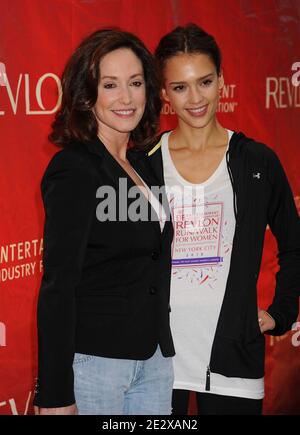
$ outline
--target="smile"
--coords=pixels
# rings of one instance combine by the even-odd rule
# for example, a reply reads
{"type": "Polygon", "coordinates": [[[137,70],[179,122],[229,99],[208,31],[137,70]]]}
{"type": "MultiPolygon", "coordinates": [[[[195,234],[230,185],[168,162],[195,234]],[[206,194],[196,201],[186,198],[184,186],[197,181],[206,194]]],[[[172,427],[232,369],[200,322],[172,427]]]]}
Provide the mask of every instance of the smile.
{"type": "Polygon", "coordinates": [[[193,109],[185,109],[193,116],[198,116],[196,117],[204,116],[206,113],[208,109],[208,105],[207,105],[193,109]]]}
{"type": "Polygon", "coordinates": [[[111,111],[117,115],[117,116],[124,117],[128,117],[132,116],[135,112],[135,109],[129,109],[125,110],[113,110],[111,111]]]}

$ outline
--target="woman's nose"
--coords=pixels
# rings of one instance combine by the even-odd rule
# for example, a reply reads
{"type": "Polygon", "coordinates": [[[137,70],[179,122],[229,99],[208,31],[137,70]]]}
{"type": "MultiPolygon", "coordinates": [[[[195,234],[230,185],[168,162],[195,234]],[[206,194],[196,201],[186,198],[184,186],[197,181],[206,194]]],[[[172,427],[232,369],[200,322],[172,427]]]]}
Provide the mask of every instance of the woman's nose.
{"type": "Polygon", "coordinates": [[[199,103],[203,100],[203,96],[200,90],[198,89],[191,89],[190,92],[189,99],[190,103],[197,104],[195,103],[199,103]]]}
{"type": "Polygon", "coordinates": [[[131,91],[129,87],[123,87],[121,91],[121,94],[120,99],[122,103],[127,105],[131,103],[132,101],[131,91]]]}

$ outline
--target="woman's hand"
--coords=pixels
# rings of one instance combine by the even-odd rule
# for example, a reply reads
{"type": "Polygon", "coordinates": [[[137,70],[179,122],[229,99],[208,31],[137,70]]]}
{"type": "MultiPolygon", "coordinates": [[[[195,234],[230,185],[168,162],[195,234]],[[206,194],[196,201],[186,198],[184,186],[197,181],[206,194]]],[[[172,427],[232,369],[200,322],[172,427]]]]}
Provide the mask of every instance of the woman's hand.
{"type": "Polygon", "coordinates": [[[78,410],[76,405],[75,403],[71,405],[64,407],[50,408],[34,407],[35,415],[78,415],[78,410]]]}
{"type": "Polygon", "coordinates": [[[260,328],[261,333],[263,333],[266,331],[274,329],[276,325],[275,322],[275,321],[266,311],[258,309],[258,320],[260,328]]]}

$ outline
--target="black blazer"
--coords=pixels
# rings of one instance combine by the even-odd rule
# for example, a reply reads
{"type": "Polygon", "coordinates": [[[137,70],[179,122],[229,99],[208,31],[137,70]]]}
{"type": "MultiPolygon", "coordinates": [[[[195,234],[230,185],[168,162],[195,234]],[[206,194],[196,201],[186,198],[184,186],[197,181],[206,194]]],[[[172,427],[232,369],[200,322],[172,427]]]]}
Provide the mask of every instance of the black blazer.
{"type": "MultiPolygon", "coordinates": [[[[173,234],[172,222],[168,219],[162,233],[158,221],[112,221],[100,222],[96,216],[96,209],[101,200],[96,197],[96,190],[103,185],[113,186],[118,194],[119,178],[127,178],[128,188],[136,185],[126,172],[111,155],[99,139],[83,145],[78,143],[55,154],[47,168],[42,181],[42,193],[46,216],[44,232],[44,272],[38,301],[38,375],[34,404],[43,407],[53,407],[66,406],[74,403],[72,362],[75,352],[113,358],[144,360],[152,357],[159,343],[163,355],[167,357],[175,355],[169,324],[169,300],[171,265],[171,245],[173,234]]],[[[164,184],[161,176],[153,171],[145,152],[129,150],[126,155],[132,165],[149,186],[164,184]]],[[[141,195],[147,203],[149,214],[152,209],[145,197],[141,195]]],[[[135,200],[128,198],[128,207],[135,200]]]]}

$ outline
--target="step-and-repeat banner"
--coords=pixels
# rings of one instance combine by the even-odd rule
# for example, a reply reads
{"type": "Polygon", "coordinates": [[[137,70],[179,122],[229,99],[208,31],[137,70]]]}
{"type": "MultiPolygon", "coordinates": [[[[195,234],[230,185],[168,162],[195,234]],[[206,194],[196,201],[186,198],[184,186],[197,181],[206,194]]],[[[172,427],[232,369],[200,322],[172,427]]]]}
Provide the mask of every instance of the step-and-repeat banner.
{"type": "MultiPolygon", "coordinates": [[[[60,104],[60,75],[67,59],[82,38],[96,29],[107,26],[117,26],[137,34],[152,51],[162,35],[177,25],[193,21],[215,36],[223,51],[225,86],[222,92],[219,108],[219,120],[228,128],[241,131],[271,146],[278,154],[287,173],[299,208],[300,200],[300,0],[294,0],[176,0],[0,0],[0,263],[0,414],[21,414],[32,413],[32,399],[37,366],[36,311],[37,296],[42,273],[43,231],[43,210],[40,192],[40,181],[45,168],[56,148],[47,141],[50,123],[60,104]]],[[[265,414],[300,414],[300,323],[295,323],[293,330],[281,337],[266,337],[266,395],[264,409],[265,414]]],[[[277,269],[276,242],[268,229],[265,240],[265,249],[259,283],[260,306],[265,309],[272,298],[275,282],[274,275],[277,269]]],[[[175,117],[170,107],[165,104],[162,115],[162,129],[171,128],[175,125],[175,117]]],[[[193,413],[193,400],[190,408],[193,413]]]]}

